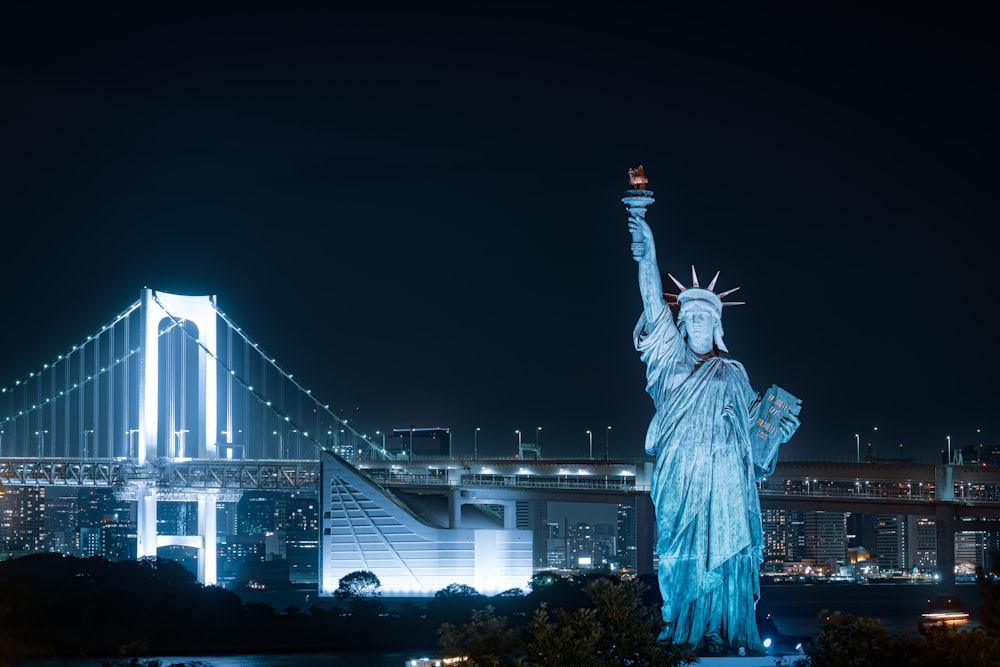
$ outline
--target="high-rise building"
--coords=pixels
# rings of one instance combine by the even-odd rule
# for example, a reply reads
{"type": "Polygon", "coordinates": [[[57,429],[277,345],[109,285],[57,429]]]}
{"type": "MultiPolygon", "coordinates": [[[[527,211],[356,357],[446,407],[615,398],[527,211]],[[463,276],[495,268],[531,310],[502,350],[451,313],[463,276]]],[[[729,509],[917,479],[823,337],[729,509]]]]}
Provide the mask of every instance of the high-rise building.
{"type": "Polygon", "coordinates": [[[45,528],[46,503],[45,498],[45,486],[11,486],[6,487],[6,493],[0,500],[0,557],[9,558],[47,550],[47,543],[45,528]]]}
{"type": "Polygon", "coordinates": [[[843,512],[809,511],[803,513],[803,532],[805,545],[802,560],[814,562],[817,569],[829,573],[835,573],[839,567],[847,562],[846,526],[846,516],[843,512]]]}
{"type": "Polygon", "coordinates": [[[228,535],[238,535],[238,502],[227,502],[219,501],[217,504],[217,534],[221,537],[228,535]]]}
{"type": "Polygon", "coordinates": [[[877,529],[875,549],[880,569],[885,570],[897,570],[904,571],[909,569],[910,565],[907,558],[907,532],[908,525],[904,516],[888,514],[878,514],[876,521],[877,529]]]}
{"type": "Polygon", "coordinates": [[[569,568],[589,569],[594,567],[594,555],[593,551],[594,531],[591,525],[583,522],[579,522],[572,526],[567,525],[566,530],[567,552],[567,564],[569,568]]]}
{"type": "Polygon", "coordinates": [[[285,547],[285,558],[288,562],[290,583],[311,584],[318,583],[319,543],[318,535],[319,527],[318,499],[308,498],[296,493],[276,501],[276,528],[283,532],[285,547]]]}
{"type": "Polygon", "coordinates": [[[82,557],[101,556],[112,561],[132,559],[136,558],[136,526],[132,516],[131,502],[117,499],[112,488],[100,487],[78,488],[75,499],[75,533],[76,553],[82,557]]]}
{"type": "Polygon", "coordinates": [[[116,518],[101,525],[99,539],[100,555],[109,561],[115,562],[129,560],[135,560],[137,556],[137,529],[135,523],[127,518],[123,520],[116,518]]]}
{"type": "Polygon", "coordinates": [[[638,563],[637,540],[636,507],[632,504],[618,504],[616,515],[616,533],[617,557],[620,567],[635,572],[638,563]]]}
{"type": "Polygon", "coordinates": [[[963,531],[955,533],[955,559],[956,573],[968,576],[974,574],[976,566],[983,566],[986,561],[986,533],[982,531],[963,531]]]}
{"type": "Polygon", "coordinates": [[[260,579],[260,565],[265,562],[265,538],[264,534],[256,535],[237,535],[229,534],[217,542],[218,562],[218,582],[240,581],[245,584],[249,581],[260,579]]]}
{"type": "Polygon", "coordinates": [[[925,572],[929,572],[935,570],[937,566],[937,546],[936,523],[934,517],[906,516],[908,527],[907,562],[913,567],[925,572]]]}
{"type": "Polygon", "coordinates": [[[846,527],[848,543],[848,547],[857,548],[862,547],[869,551],[874,550],[877,532],[876,526],[875,515],[871,514],[852,512],[846,518],[846,527]]]}
{"type": "Polygon", "coordinates": [[[593,548],[594,556],[594,562],[596,567],[618,569],[620,565],[617,555],[616,525],[605,523],[599,523],[594,525],[594,544],[593,548]]]}
{"type": "Polygon", "coordinates": [[[616,561],[614,527],[610,524],[602,524],[592,525],[584,522],[580,522],[575,525],[567,527],[567,566],[571,568],[587,569],[611,567],[616,561]]]}
{"type": "Polygon", "coordinates": [[[279,495],[271,492],[249,492],[244,494],[238,503],[237,516],[238,535],[260,535],[275,530],[277,523],[277,512],[275,504],[279,495]]]}
{"type": "Polygon", "coordinates": [[[795,560],[794,553],[794,532],[792,528],[792,512],[781,509],[762,509],[761,516],[764,540],[763,555],[765,562],[787,562],[795,560]]]}
{"type": "Polygon", "coordinates": [[[47,550],[54,553],[61,553],[67,555],[77,555],[79,551],[77,496],[73,494],[59,495],[47,498],[46,507],[45,528],[48,546],[47,550]]]}

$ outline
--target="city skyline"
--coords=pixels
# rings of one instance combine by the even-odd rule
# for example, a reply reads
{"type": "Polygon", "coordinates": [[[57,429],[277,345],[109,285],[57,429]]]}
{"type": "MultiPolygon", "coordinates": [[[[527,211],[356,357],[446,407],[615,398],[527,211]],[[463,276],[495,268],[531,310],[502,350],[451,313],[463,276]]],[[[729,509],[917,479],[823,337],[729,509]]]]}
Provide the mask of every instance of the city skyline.
{"type": "MultiPolygon", "coordinates": [[[[844,512],[827,509],[813,511],[769,508],[762,512],[765,541],[763,552],[767,577],[819,575],[847,578],[917,573],[926,578],[939,571],[936,521],[934,515],[915,513],[898,514],[891,511],[844,512]]],[[[84,557],[102,556],[112,561],[136,559],[136,508],[117,498],[110,487],[75,487],[72,492],[60,487],[12,486],[0,503],[0,559],[48,551],[84,557]]],[[[317,539],[320,534],[320,502],[307,494],[249,490],[240,500],[216,503],[218,541],[215,553],[222,576],[218,584],[244,586],[254,578],[301,585],[317,584],[317,539]]],[[[624,551],[637,549],[635,506],[602,502],[588,505],[589,514],[573,517],[574,504],[549,500],[536,525],[520,526],[544,538],[536,539],[535,569],[637,568],[620,560],[624,551]],[[602,554],[595,560],[577,564],[571,553],[579,555],[602,554]]],[[[956,532],[953,543],[956,574],[971,576],[973,565],[989,565],[988,553],[996,551],[998,533],[979,527],[956,532]]],[[[197,535],[196,509],[193,502],[163,502],[157,516],[169,534],[197,535]]],[[[159,556],[175,559],[197,574],[197,557],[184,547],[171,546],[160,549],[159,556]]],[[[978,500],[996,502],[996,485],[984,485],[974,491],[978,500]]],[[[787,486],[785,495],[810,495],[808,481],[787,486]]],[[[826,495],[836,495],[836,482],[826,482],[826,495]]]]}
{"type": "Polygon", "coordinates": [[[995,355],[966,353],[985,344],[995,319],[984,295],[994,252],[984,230],[998,217],[994,187],[998,100],[990,69],[997,47],[976,15],[799,10],[774,18],[734,4],[713,9],[512,7],[504,5],[231,13],[167,11],[153,19],[140,7],[99,15],[87,8],[8,10],[0,43],[11,102],[0,113],[14,133],[4,152],[2,213],[10,231],[2,253],[8,277],[0,289],[8,317],[0,347],[0,387],[9,386],[78,343],[137,297],[141,288],[218,296],[219,306],[337,412],[369,432],[414,426],[450,426],[456,453],[516,454],[517,430],[549,456],[639,457],[652,408],[630,334],[641,309],[622,203],[628,168],[644,164],[656,199],[649,212],[662,268],[687,283],[692,263],[705,280],[719,270],[722,289],[739,286],[747,305],[725,310],[726,342],[759,391],[776,382],[803,400],[802,428],[782,450],[782,458],[850,460],[871,442],[879,456],[934,460],[949,436],[956,447],[1000,442],[992,378],[1000,371],[995,355]]]}

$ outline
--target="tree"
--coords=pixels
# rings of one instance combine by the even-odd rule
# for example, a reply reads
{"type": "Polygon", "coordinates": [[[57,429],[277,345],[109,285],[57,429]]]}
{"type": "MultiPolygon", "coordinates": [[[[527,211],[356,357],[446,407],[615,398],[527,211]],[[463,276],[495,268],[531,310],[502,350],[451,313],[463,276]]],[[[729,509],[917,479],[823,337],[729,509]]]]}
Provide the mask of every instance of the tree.
{"type": "Polygon", "coordinates": [[[437,591],[432,599],[426,605],[428,614],[439,623],[444,622],[457,623],[469,619],[473,609],[480,609],[486,606],[487,598],[472,587],[464,584],[453,583],[437,591]]]}
{"type": "Polygon", "coordinates": [[[474,588],[464,584],[453,583],[439,590],[435,593],[434,597],[439,599],[444,598],[452,598],[456,597],[467,598],[485,598],[474,588]]]}
{"type": "Polygon", "coordinates": [[[810,667],[879,667],[911,664],[912,645],[902,637],[889,634],[878,619],[867,617],[858,617],[840,612],[828,613],[824,610],[820,615],[827,617],[824,627],[808,645],[806,649],[810,667]]]}
{"type": "Polygon", "coordinates": [[[541,667],[560,667],[564,665],[573,665],[577,667],[589,667],[598,665],[595,651],[600,630],[596,617],[596,611],[592,609],[581,609],[571,612],[561,609],[555,611],[555,619],[548,611],[547,604],[543,602],[535,612],[529,628],[532,638],[527,650],[531,664],[541,667]]]}
{"type": "Polygon", "coordinates": [[[532,664],[557,666],[570,664],[582,666],[627,665],[643,665],[653,667],[672,667],[693,662],[697,657],[685,650],[657,642],[662,622],[656,609],[643,603],[646,585],[634,580],[621,582],[608,578],[600,578],[590,581],[583,590],[594,606],[572,610],[556,610],[554,622],[543,603],[535,614],[530,627],[533,638],[528,647],[528,654],[532,664]]]}
{"type": "Polygon", "coordinates": [[[341,599],[372,598],[378,596],[381,584],[377,576],[373,573],[369,571],[355,571],[346,575],[339,580],[338,588],[334,593],[334,598],[341,599]]]}
{"type": "Polygon", "coordinates": [[[524,663],[519,655],[521,651],[521,642],[516,631],[509,627],[506,617],[497,617],[492,606],[487,606],[484,610],[473,610],[470,622],[459,627],[449,623],[442,624],[438,630],[441,646],[450,655],[468,657],[470,667],[515,667],[524,663]]]}

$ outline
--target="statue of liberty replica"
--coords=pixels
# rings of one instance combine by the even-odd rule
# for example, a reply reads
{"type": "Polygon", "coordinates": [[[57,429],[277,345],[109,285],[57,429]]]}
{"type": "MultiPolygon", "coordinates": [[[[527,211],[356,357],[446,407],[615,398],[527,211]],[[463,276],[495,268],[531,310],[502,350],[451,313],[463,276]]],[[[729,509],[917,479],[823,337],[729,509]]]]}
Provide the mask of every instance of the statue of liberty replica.
{"type": "Polygon", "coordinates": [[[638,264],[638,282],[644,309],[633,331],[634,345],[646,367],[646,389],[656,408],[645,438],[645,451],[656,459],[650,490],[656,517],[659,586],[663,597],[661,641],[690,645],[693,651],[708,655],[764,653],[756,623],[755,607],[760,595],[759,569],[763,559],[763,536],[757,482],[773,472],[780,444],[788,441],[798,426],[799,400],[775,385],[761,395],[752,388],[743,365],[731,357],[723,339],[722,316],[724,307],[738,304],[722,300],[738,288],[716,293],[717,272],[706,287],[701,287],[694,266],[689,287],[667,274],[677,288],[677,294],[663,293],[653,234],[645,219],[646,206],[654,202],[642,167],[629,171],[631,188],[622,201],[628,206],[633,258],[638,264]]]}

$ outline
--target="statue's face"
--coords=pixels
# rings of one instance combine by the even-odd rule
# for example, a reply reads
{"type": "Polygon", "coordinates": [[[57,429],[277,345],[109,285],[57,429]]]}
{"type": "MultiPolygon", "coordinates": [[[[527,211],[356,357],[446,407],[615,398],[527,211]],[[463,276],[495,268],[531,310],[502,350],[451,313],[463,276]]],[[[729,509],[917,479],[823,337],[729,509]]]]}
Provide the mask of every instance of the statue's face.
{"type": "Polygon", "coordinates": [[[705,354],[713,350],[714,332],[716,317],[714,310],[709,306],[703,306],[693,302],[685,305],[683,314],[688,345],[696,353],[705,354]]]}

